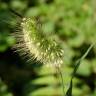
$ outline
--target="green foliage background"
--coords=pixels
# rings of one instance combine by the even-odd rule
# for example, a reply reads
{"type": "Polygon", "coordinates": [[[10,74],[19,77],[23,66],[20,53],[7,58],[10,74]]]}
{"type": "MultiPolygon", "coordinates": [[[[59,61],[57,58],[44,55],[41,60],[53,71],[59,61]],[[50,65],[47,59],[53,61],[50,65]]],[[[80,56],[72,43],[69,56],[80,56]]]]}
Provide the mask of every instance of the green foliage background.
{"type": "MultiPolygon", "coordinates": [[[[63,76],[65,91],[67,90],[71,78],[71,74],[74,68],[75,61],[83,55],[89,46],[91,44],[95,42],[96,36],[96,0],[0,0],[0,79],[0,96],[62,96],[63,94],[62,89],[62,85],[60,79],[60,77],[56,76],[56,70],[53,68],[47,68],[43,65],[38,65],[33,63],[31,64],[26,64],[16,52],[15,54],[11,48],[15,43],[15,38],[14,38],[9,34],[15,31],[11,30],[14,28],[17,21],[16,17],[12,15],[12,14],[9,10],[10,7],[24,16],[30,17],[34,16],[38,17],[39,16],[42,20],[43,22],[42,27],[43,25],[43,30],[49,37],[53,35],[51,34],[56,34],[61,41],[65,51],[64,63],[62,69],[61,69],[63,76]]],[[[96,96],[96,48],[94,45],[94,47],[88,55],[82,62],[78,70],[73,82],[74,82],[73,87],[73,96],[96,96]]]]}

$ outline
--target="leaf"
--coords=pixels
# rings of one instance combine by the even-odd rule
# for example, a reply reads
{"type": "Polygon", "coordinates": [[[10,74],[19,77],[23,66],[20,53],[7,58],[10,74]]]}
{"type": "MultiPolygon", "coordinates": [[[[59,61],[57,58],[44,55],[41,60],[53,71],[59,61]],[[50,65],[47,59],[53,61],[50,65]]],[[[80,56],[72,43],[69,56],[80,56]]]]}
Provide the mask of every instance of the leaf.
{"type": "Polygon", "coordinates": [[[78,60],[74,69],[70,83],[70,85],[66,93],[66,96],[72,96],[72,85],[73,83],[72,82],[75,75],[81,62],[88,54],[93,47],[95,43],[91,44],[90,46],[83,56],[78,60]]]}
{"type": "Polygon", "coordinates": [[[44,64],[38,72],[38,75],[51,75],[55,74],[56,70],[55,68],[51,67],[46,67],[44,64]]]}
{"type": "Polygon", "coordinates": [[[27,96],[62,96],[61,88],[59,86],[59,88],[47,86],[48,87],[41,88],[34,91],[28,94],[27,96]]]}
{"type": "Polygon", "coordinates": [[[55,77],[48,75],[50,76],[44,76],[32,81],[32,83],[42,85],[42,84],[45,85],[45,84],[48,85],[55,85],[57,82],[55,78],[55,77]]]}
{"type": "Polygon", "coordinates": [[[66,96],[72,96],[72,87],[73,83],[71,78],[70,85],[70,86],[66,94],[66,96]]]}

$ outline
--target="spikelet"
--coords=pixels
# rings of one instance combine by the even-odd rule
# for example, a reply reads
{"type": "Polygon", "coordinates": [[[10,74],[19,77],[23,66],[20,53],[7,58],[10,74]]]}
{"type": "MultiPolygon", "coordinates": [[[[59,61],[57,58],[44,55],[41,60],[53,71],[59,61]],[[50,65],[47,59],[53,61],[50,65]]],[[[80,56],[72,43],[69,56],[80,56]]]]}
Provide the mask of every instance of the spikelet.
{"type": "Polygon", "coordinates": [[[17,41],[17,42],[14,47],[16,48],[16,52],[17,50],[21,55],[22,56],[28,56],[30,57],[28,61],[32,60],[36,59],[35,60],[39,61],[48,66],[55,66],[60,67],[60,66],[63,62],[63,60],[62,60],[64,52],[60,45],[54,40],[53,39],[49,39],[42,31],[42,29],[38,23],[35,18],[23,18],[22,21],[19,26],[20,29],[12,35],[16,36],[15,37],[17,41]]]}

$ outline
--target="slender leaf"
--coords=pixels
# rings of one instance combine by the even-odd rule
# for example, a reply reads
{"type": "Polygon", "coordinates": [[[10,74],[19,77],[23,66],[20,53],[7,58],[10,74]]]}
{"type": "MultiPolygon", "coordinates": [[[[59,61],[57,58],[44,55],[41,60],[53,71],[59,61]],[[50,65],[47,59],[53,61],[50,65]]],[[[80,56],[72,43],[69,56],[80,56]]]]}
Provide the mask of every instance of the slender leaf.
{"type": "Polygon", "coordinates": [[[92,48],[93,48],[94,44],[91,44],[90,46],[85,53],[76,63],[76,65],[74,69],[70,83],[70,85],[66,93],[66,96],[72,96],[72,82],[75,75],[78,69],[79,65],[80,65],[82,60],[86,57],[92,48]]]}

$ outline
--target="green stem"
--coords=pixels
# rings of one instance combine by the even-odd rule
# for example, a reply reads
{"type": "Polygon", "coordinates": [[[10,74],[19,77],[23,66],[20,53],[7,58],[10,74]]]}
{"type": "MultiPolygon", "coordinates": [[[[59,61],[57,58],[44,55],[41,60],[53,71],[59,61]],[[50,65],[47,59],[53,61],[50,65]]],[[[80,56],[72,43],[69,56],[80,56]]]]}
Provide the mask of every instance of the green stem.
{"type": "Polygon", "coordinates": [[[62,73],[59,67],[56,67],[57,70],[60,75],[62,85],[62,89],[64,96],[65,96],[64,86],[63,77],[62,73]]]}

